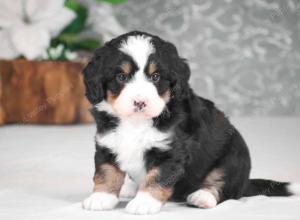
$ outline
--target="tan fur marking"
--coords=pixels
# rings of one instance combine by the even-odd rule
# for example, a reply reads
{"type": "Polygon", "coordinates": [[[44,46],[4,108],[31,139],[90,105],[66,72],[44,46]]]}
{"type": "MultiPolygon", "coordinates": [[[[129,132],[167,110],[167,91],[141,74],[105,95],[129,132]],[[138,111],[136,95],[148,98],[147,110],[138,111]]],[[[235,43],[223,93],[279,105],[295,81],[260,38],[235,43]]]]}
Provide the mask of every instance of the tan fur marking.
{"type": "Polygon", "coordinates": [[[151,75],[155,73],[157,69],[157,67],[155,63],[151,62],[149,65],[148,69],[149,75],[151,75]]]}
{"type": "Polygon", "coordinates": [[[164,103],[168,103],[170,100],[171,96],[171,92],[172,91],[168,90],[160,97],[166,102],[164,103]]]}
{"type": "Polygon", "coordinates": [[[118,196],[122,185],[124,181],[125,174],[116,166],[109,164],[103,164],[98,167],[96,172],[94,176],[94,192],[106,192],[115,194],[118,196]]]}
{"type": "Polygon", "coordinates": [[[212,193],[219,202],[220,199],[220,194],[222,191],[224,184],[225,184],[223,178],[225,175],[224,170],[220,168],[215,168],[217,169],[213,169],[206,177],[204,181],[201,186],[202,191],[203,190],[206,190],[212,193]]]}
{"type": "Polygon", "coordinates": [[[113,95],[112,91],[108,90],[107,91],[107,102],[113,106],[115,101],[117,97],[113,95]]]}
{"type": "Polygon", "coordinates": [[[127,62],[121,64],[121,68],[124,74],[130,74],[131,70],[131,64],[127,62]]]}
{"type": "Polygon", "coordinates": [[[144,181],[141,185],[139,189],[139,191],[147,192],[152,196],[158,200],[164,203],[168,200],[172,193],[172,189],[160,186],[157,182],[156,179],[159,174],[159,172],[158,168],[152,168],[147,174],[144,181]]]}

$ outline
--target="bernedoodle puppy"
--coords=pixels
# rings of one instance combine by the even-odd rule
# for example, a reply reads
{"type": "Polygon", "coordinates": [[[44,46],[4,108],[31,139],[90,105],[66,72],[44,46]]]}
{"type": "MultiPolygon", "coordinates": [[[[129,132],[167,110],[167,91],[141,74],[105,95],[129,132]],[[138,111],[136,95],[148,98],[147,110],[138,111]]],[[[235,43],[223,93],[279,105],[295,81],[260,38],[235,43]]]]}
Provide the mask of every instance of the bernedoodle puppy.
{"type": "Polygon", "coordinates": [[[185,201],[190,205],[202,208],[212,208],[225,200],[261,194],[269,196],[288,196],[299,192],[299,185],[259,179],[248,179],[251,166],[249,152],[246,144],[237,129],[231,124],[222,111],[218,110],[212,102],[196,95],[189,86],[190,70],[186,61],[180,57],[174,45],[148,33],[134,31],[115,38],[96,51],[92,59],[83,71],[86,90],[86,96],[93,106],[91,110],[97,125],[94,184],[94,191],[92,195],[83,201],[83,207],[88,210],[104,210],[113,209],[118,203],[120,194],[127,197],[135,197],[126,205],[126,211],[135,214],[149,214],[159,212],[164,203],[170,199],[177,201],[185,201]]]}

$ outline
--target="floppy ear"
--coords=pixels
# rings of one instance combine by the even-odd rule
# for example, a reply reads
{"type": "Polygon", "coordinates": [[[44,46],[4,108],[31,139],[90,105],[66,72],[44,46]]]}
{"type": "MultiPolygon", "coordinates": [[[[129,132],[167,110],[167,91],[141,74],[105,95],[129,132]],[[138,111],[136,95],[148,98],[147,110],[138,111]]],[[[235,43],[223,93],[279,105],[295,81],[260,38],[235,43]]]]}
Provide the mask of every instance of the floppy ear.
{"type": "Polygon", "coordinates": [[[102,84],[99,77],[96,75],[98,68],[96,58],[93,58],[84,69],[83,72],[84,78],[84,82],[86,90],[85,94],[87,98],[90,102],[91,104],[95,104],[101,102],[103,99],[104,93],[102,84]]]}
{"type": "Polygon", "coordinates": [[[105,68],[104,64],[105,60],[105,57],[108,56],[106,46],[103,46],[103,47],[96,50],[94,56],[84,69],[83,71],[84,81],[85,86],[86,90],[85,94],[87,98],[90,102],[92,104],[96,104],[100,102],[104,99],[105,93],[104,84],[105,68]]]}
{"type": "Polygon", "coordinates": [[[188,83],[190,76],[190,69],[185,59],[183,59],[178,56],[173,66],[173,72],[176,77],[175,81],[172,86],[172,94],[174,97],[175,98],[179,99],[183,99],[188,96],[190,88],[188,83]]]}
{"type": "Polygon", "coordinates": [[[165,57],[167,57],[169,65],[168,66],[171,76],[174,80],[171,84],[171,90],[172,94],[170,95],[174,98],[179,99],[183,99],[188,96],[189,90],[189,86],[188,82],[190,77],[190,69],[185,59],[181,58],[178,54],[176,47],[171,43],[167,42],[164,42],[163,50],[164,56],[165,57]]]}

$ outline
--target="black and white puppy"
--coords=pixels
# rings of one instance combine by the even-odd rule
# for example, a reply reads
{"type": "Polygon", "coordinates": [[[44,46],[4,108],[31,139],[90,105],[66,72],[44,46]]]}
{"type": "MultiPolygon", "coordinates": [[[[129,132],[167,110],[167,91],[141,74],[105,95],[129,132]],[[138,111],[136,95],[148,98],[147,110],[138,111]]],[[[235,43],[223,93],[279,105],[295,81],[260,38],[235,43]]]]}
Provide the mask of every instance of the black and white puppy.
{"type": "Polygon", "coordinates": [[[94,193],[83,202],[83,207],[88,210],[106,210],[114,208],[117,204],[120,194],[135,197],[126,205],[126,211],[135,214],[148,214],[158,212],[166,201],[170,199],[180,201],[184,200],[191,205],[203,208],[210,208],[227,199],[237,199],[241,197],[262,194],[270,196],[288,196],[299,191],[299,185],[258,179],[249,180],[250,164],[250,158],[247,146],[238,131],[228,120],[221,111],[216,108],[212,102],[196,95],[189,86],[190,69],[186,61],[179,56],[174,45],[148,33],[134,31],[115,38],[96,51],[94,56],[84,70],[84,80],[86,87],[86,96],[93,106],[91,111],[97,124],[95,162],[94,193]]]}

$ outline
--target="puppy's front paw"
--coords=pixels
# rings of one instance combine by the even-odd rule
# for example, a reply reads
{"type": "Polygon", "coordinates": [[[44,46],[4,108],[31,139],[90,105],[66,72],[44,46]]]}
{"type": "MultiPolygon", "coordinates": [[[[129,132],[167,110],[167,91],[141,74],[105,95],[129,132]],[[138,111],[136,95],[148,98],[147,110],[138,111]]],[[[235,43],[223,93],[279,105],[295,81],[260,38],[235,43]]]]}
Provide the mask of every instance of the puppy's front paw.
{"type": "Polygon", "coordinates": [[[117,204],[119,200],[118,199],[116,195],[103,192],[95,192],[83,201],[82,205],[84,209],[89,210],[95,211],[104,210],[110,210],[114,208],[117,204]]]}
{"type": "Polygon", "coordinates": [[[126,207],[126,212],[133,214],[137,214],[141,215],[146,214],[153,214],[159,212],[163,204],[163,203],[156,199],[152,197],[149,193],[145,192],[138,192],[138,193],[135,198],[128,203],[126,207]]]}

